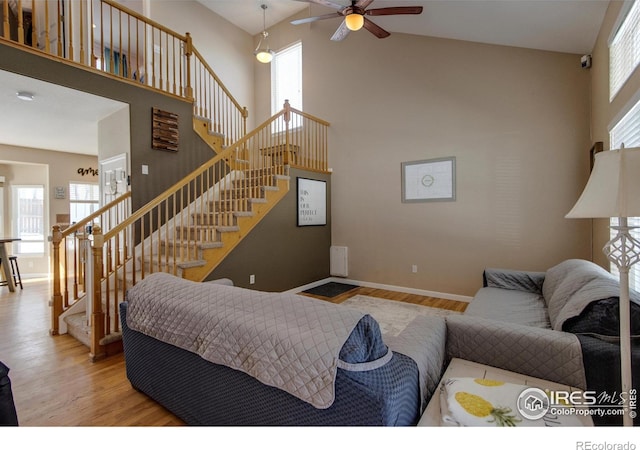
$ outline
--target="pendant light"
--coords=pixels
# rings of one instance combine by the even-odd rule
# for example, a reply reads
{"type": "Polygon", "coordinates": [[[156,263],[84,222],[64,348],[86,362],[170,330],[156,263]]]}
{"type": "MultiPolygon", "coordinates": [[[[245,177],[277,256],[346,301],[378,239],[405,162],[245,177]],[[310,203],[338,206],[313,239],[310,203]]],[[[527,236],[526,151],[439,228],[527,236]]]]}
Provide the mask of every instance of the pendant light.
{"type": "Polygon", "coordinates": [[[267,7],[264,3],[260,6],[263,10],[263,27],[262,36],[256,49],[254,52],[257,60],[262,63],[270,63],[273,58],[275,52],[270,49],[268,42],[268,33],[266,30],[266,11],[267,7]]]}

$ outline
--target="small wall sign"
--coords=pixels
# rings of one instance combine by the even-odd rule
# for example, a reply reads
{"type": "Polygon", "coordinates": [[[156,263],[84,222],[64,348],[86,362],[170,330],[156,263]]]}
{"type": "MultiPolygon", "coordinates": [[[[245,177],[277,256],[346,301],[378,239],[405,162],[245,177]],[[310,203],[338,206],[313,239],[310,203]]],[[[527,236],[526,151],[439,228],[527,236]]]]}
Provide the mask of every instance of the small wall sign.
{"type": "Polygon", "coordinates": [[[65,187],[61,186],[57,186],[55,187],[54,188],[54,193],[55,199],[65,199],[66,195],[66,191],[65,187]]]}

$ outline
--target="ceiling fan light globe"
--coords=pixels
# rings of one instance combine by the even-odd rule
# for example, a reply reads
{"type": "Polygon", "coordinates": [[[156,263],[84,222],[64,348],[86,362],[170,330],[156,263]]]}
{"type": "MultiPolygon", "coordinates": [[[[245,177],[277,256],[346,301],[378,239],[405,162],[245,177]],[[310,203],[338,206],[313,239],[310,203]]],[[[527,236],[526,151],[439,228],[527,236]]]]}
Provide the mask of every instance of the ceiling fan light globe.
{"type": "Polygon", "coordinates": [[[345,17],[345,22],[348,29],[352,31],[358,31],[363,27],[364,23],[364,16],[356,13],[352,13],[345,17]]]}

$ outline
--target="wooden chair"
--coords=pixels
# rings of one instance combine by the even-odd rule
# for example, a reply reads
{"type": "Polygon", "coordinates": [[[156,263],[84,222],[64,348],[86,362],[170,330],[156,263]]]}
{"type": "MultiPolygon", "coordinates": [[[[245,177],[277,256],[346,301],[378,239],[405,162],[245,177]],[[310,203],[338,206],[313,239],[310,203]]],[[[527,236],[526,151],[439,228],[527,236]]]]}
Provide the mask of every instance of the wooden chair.
{"type": "MultiPolygon", "coordinates": [[[[13,277],[14,283],[16,286],[20,286],[21,289],[23,289],[23,285],[21,279],[21,277],[17,260],[17,256],[13,255],[10,255],[9,258],[11,268],[11,272],[13,277]]],[[[8,285],[8,280],[0,280],[0,286],[4,286],[8,285]]],[[[0,257],[0,266],[1,268],[2,261],[0,257]]]]}

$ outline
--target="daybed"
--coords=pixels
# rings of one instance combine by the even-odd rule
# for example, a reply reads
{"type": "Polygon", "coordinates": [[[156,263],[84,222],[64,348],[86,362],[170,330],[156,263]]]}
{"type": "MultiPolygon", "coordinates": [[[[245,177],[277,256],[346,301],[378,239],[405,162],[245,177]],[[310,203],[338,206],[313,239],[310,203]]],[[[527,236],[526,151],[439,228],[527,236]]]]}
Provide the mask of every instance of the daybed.
{"type": "MultiPolygon", "coordinates": [[[[571,259],[563,262],[543,272],[531,272],[496,269],[485,269],[483,286],[477,293],[462,316],[447,316],[447,356],[464,359],[612,396],[612,403],[620,401],[620,367],[618,306],[619,286],[617,279],[598,265],[585,260],[571,259]]],[[[637,292],[631,291],[632,335],[640,334],[640,298],[637,292]]],[[[632,342],[633,360],[633,384],[636,389],[640,386],[640,344],[635,338],[632,342]]],[[[621,417],[595,415],[594,422],[598,425],[621,424],[621,417]]]]}
{"type": "Polygon", "coordinates": [[[120,308],[126,371],[130,383],[191,425],[374,425],[393,426],[416,425],[442,374],[445,352],[445,325],[443,319],[436,317],[419,317],[388,345],[383,341],[378,324],[372,317],[344,306],[293,294],[260,292],[216,283],[196,283],[162,273],[149,275],[129,290],[120,308]]]}

